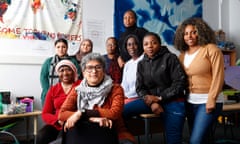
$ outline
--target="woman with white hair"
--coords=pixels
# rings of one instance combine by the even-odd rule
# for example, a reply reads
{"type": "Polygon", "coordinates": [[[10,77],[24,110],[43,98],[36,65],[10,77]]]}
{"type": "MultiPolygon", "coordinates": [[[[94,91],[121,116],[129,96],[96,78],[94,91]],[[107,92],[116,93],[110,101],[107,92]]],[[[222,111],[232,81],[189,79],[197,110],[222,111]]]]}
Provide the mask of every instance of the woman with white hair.
{"type": "Polygon", "coordinates": [[[124,93],[122,87],[118,84],[114,84],[110,76],[106,75],[105,70],[105,61],[104,57],[100,54],[96,53],[90,53],[82,58],[81,66],[84,78],[83,79],[79,86],[72,90],[63,104],[60,111],[58,119],[65,122],[64,129],[65,133],[63,138],[63,143],[68,144],[110,144],[119,144],[118,140],[123,144],[123,142],[127,144],[134,144],[135,140],[134,136],[129,133],[125,127],[122,117],[122,113],[124,104],[124,93]]]}

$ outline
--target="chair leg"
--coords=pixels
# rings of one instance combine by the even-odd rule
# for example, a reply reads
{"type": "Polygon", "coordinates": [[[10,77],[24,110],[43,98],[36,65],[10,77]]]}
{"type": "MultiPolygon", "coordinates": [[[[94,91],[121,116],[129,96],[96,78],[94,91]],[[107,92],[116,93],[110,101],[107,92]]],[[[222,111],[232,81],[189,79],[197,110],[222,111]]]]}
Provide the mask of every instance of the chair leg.
{"type": "Polygon", "coordinates": [[[137,136],[138,142],[138,144],[141,144],[140,136],[137,136]]]}
{"type": "Polygon", "coordinates": [[[145,144],[149,144],[149,140],[150,141],[149,139],[150,127],[149,119],[147,118],[144,119],[145,123],[145,144]]]}

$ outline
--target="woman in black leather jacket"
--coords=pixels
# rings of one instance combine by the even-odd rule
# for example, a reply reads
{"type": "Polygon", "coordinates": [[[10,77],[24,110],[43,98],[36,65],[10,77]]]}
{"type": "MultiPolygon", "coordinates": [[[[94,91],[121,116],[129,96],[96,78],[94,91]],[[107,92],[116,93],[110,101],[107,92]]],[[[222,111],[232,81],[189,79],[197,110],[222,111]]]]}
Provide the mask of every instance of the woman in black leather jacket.
{"type": "Polygon", "coordinates": [[[147,105],[150,106],[153,112],[162,107],[163,107],[164,111],[163,115],[164,119],[164,123],[166,135],[166,139],[168,144],[177,143],[182,143],[182,132],[184,124],[185,116],[185,108],[184,104],[185,100],[185,92],[187,85],[187,81],[185,73],[176,55],[171,53],[165,46],[161,46],[161,40],[159,36],[155,33],[150,32],[145,35],[143,40],[144,56],[143,60],[139,62],[137,72],[136,90],[138,95],[142,97],[147,105]]]}

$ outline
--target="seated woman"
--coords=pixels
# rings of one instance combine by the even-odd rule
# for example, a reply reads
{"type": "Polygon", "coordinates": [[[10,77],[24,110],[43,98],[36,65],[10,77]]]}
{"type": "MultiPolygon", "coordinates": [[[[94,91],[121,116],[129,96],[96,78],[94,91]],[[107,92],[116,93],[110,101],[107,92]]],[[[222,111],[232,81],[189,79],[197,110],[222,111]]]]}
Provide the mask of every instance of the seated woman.
{"type": "Polygon", "coordinates": [[[125,40],[124,45],[125,48],[128,53],[131,57],[131,59],[125,63],[125,65],[123,71],[123,77],[121,85],[123,87],[125,96],[123,116],[125,120],[126,120],[134,116],[136,116],[142,113],[152,113],[151,108],[147,106],[142,98],[138,96],[137,92],[136,94],[136,89],[135,85],[136,81],[136,75],[138,62],[142,60],[143,56],[141,51],[140,50],[140,43],[136,35],[128,35],[125,40]]]}
{"type": "Polygon", "coordinates": [[[46,96],[46,100],[43,107],[42,114],[42,118],[46,125],[41,128],[38,133],[36,143],[39,144],[49,144],[49,143],[57,138],[62,128],[61,123],[58,119],[58,114],[61,106],[64,101],[71,90],[80,83],[80,80],[76,80],[78,79],[77,70],[75,66],[71,61],[67,60],[61,60],[56,66],[56,71],[59,77],[60,82],[53,86],[49,89],[46,96]]]}
{"type": "Polygon", "coordinates": [[[150,32],[145,35],[143,39],[144,57],[138,64],[137,72],[136,89],[138,95],[142,97],[147,105],[151,107],[152,111],[162,111],[159,107],[161,105],[164,110],[163,116],[164,122],[164,126],[166,137],[166,144],[178,144],[182,143],[182,135],[185,118],[185,101],[186,95],[184,94],[186,91],[188,82],[185,72],[180,63],[176,55],[170,52],[167,47],[161,45],[161,40],[157,33],[150,32]]]}
{"type": "Polygon", "coordinates": [[[110,144],[118,144],[118,138],[120,142],[126,141],[130,144],[135,143],[135,139],[127,130],[124,125],[123,120],[121,116],[123,111],[124,97],[123,90],[121,86],[117,84],[113,84],[112,79],[105,74],[105,61],[104,57],[97,53],[90,53],[83,58],[81,63],[81,67],[83,71],[84,78],[79,86],[72,90],[68,97],[62,106],[59,115],[59,120],[64,121],[65,123],[64,128],[65,134],[63,138],[63,143],[68,144],[110,144]]]}
{"type": "Polygon", "coordinates": [[[122,60],[119,56],[118,48],[117,43],[117,39],[114,37],[108,37],[106,41],[106,48],[107,54],[103,55],[105,59],[106,63],[106,74],[110,75],[114,83],[121,83],[122,79],[122,69],[124,64],[122,60]]]}

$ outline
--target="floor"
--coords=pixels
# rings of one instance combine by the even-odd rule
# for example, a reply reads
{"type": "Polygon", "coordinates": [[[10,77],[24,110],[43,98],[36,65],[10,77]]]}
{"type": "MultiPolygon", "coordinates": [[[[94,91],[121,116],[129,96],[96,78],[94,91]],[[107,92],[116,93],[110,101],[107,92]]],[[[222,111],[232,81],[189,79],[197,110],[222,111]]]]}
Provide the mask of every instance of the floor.
{"type": "MultiPolygon", "coordinates": [[[[232,124],[234,123],[229,123],[229,124],[225,126],[221,124],[218,123],[216,126],[215,133],[213,139],[212,144],[240,144],[240,125],[232,124]]],[[[163,134],[153,134],[150,139],[151,143],[149,144],[164,144],[163,134]]],[[[182,144],[188,144],[189,138],[189,134],[187,126],[187,125],[185,122],[183,136],[183,140],[182,144]]],[[[138,142],[138,144],[144,144],[145,141],[144,136],[140,136],[139,138],[137,136],[136,139],[139,139],[138,142]]]]}
{"type": "MultiPolygon", "coordinates": [[[[216,126],[214,137],[213,136],[214,140],[212,143],[213,144],[240,144],[240,118],[237,123],[235,123],[231,121],[228,122],[227,125],[219,124],[219,122],[216,126]]],[[[151,135],[150,142],[150,144],[164,144],[163,134],[161,133],[157,133],[159,134],[155,134],[151,135]]],[[[182,144],[188,144],[189,136],[188,128],[186,123],[185,122],[183,136],[183,140],[182,144]]],[[[145,141],[144,136],[145,135],[140,135],[142,136],[136,137],[136,140],[138,140],[138,144],[144,144],[145,141]]],[[[21,140],[20,138],[20,144],[34,144],[33,139],[29,141],[21,140]]],[[[0,144],[14,144],[10,141],[6,141],[4,142],[0,140],[0,144]]]]}

